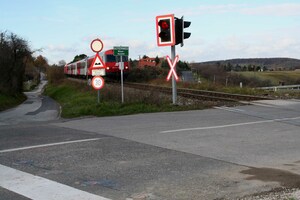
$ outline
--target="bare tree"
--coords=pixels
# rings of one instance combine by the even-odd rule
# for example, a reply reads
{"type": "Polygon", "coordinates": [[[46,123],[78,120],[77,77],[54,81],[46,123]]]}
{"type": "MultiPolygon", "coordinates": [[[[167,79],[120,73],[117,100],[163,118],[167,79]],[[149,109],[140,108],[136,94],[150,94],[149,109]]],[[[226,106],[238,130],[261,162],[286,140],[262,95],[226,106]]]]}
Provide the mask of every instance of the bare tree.
{"type": "Polygon", "coordinates": [[[23,39],[12,33],[8,34],[5,32],[1,32],[0,35],[0,92],[12,95],[15,94],[21,93],[23,89],[23,80],[25,69],[26,64],[32,57],[32,53],[29,47],[27,42],[23,39]]]}

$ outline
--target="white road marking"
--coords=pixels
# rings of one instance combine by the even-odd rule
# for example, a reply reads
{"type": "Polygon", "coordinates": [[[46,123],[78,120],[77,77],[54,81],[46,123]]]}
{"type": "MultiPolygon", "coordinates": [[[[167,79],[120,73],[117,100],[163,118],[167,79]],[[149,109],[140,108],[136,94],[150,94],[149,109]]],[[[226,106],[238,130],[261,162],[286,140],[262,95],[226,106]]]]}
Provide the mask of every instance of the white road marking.
{"type": "Polygon", "coordinates": [[[232,112],[245,112],[245,110],[235,108],[223,106],[221,107],[214,107],[214,108],[222,110],[224,110],[232,112]]]}
{"type": "Polygon", "coordinates": [[[99,140],[103,138],[90,138],[92,139],[87,139],[77,140],[62,142],[46,144],[32,146],[16,148],[3,150],[0,150],[0,153],[3,153],[16,151],[32,149],[37,148],[53,146],[60,145],[75,143],[86,142],[98,140],[99,140]]]}
{"type": "Polygon", "coordinates": [[[39,199],[48,200],[59,200],[57,199],[70,200],[80,199],[89,200],[110,200],[107,198],[103,197],[83,191],[57,182],[53,181],[37,176],[14,169],[6,166],[0,165],[0,186],[4,188],[34,200],[41,200],[39,199]]]}
{"type": "MultiPolygon", "coordinates": [[[[276,106],[274,105],[261,103],[259,102],[249,102],[249,104],[257,106],[265,107],[272,108],[276,108],[276,106]]],[[[278,106],[277,107],[278,109],[278,106]]]]}
{"type": "Polygon", "coordinates": [[[166,133],[181,132],[185,131],[202,130],[216,129],[223,128],[232,127],[248,125],[257,124],[265,123],[278,122],[291,120],[295,120],[300,119],[300,117],[295,117],[293,118],[286,118],[276,119],[268,120],[258,121],[250,122],[240,123],[224,125],[215,126],[205,127],[188,128],[182,129],[178,129],[172,130],[162,131],[159,133],[166,133]]]}

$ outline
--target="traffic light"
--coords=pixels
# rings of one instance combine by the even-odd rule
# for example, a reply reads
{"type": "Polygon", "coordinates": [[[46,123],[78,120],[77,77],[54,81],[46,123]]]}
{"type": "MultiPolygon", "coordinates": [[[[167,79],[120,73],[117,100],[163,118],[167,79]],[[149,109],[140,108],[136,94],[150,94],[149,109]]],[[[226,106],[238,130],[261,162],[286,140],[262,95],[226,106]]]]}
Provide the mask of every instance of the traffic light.
{"type": "Polygon", "coordinates": [[[184,32],[184,28],[188,28],[191,24],[192,23],[188,21],[184,21],[184,17],[182,15],[181,19],[177,18],[175,20],[175,35],[176,41],[175,45],[181,44],[182,47],[184,44],[184,39],[188,39],[190,37],[191,33],[189,32],[184,32]]]}
{"type": "Polygon", "coordinates": [[[175,45],[175,28],[174,15],[172,14],[168,15],[156,16],[156,24],[157,42],[158,46],[171,46],[175,45]]]}

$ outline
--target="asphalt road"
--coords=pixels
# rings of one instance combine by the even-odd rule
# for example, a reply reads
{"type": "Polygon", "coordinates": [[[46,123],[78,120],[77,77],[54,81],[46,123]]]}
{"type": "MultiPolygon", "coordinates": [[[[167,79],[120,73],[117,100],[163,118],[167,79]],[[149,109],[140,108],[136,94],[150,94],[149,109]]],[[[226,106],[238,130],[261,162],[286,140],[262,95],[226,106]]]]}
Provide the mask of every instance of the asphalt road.
{"type": "Polygon", "coordinates": [[[24,92],[28,99],[24,103],[16,107],[17,108],[10,109],[6,111],[0,112],[0,125],[11,125],[23,123],[27,123],[42,122],[54,120],[59,118],[60,111],[59,106],[55,101],[50,98],[46,96],[42,96],[43,89],[47,82],[43,80],[36,90],[29,92],[24,92]]]}
{"type": "Polygon", "coordinates": [[[57,118],[60,109],[55,102],[48,98],[40,96],[40,90],[30,94],[31,98],[21,106],[12,110],[0,113],[0,199],[102,199],[146,200],[171,199],[236,199],[243,196],[268,190],[282,186],[299,187],[300,173],[300,102],[295,100],[260,101],[252,105],[231,108],[223,107],[199,111],[143,114],[117,117],[87,118],[69,120],[57,118]]]}

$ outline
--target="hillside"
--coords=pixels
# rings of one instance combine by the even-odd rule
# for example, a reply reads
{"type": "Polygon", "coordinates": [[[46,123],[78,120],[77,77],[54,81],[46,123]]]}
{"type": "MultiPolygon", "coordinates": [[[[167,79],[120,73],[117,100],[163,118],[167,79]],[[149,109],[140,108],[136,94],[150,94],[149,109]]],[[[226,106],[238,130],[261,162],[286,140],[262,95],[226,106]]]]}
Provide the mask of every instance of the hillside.
{"type": "Polygon", "coordinates": [[[270,69],[277,70],[287,70],[300,69],[300,61],[299,59],[287,58],[247,58],[245,59],[237,59],[221,60],[205,62],[194,63],[193,62],[192,67],[198,67],[210,65],[222,65],[220,66],[228,65],[229,63],[233,66],[239,65],[240,66],[244,66],[253,65],[268,68],[266,69],[272,70],[270,69]]]}

